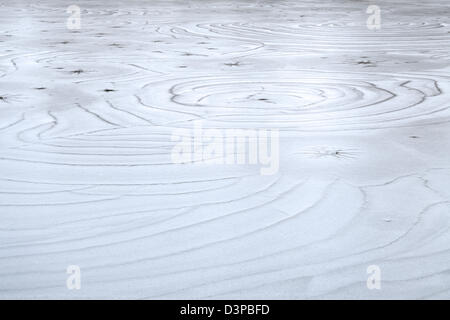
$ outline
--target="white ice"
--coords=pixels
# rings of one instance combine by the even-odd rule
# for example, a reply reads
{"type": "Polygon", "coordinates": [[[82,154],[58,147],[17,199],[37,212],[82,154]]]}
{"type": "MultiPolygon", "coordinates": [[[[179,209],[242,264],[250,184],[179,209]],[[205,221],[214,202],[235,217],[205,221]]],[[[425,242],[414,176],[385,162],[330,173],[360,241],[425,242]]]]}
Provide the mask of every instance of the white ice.
{"type": "Polygon", "coordinates": [[[221,298],[314,299],[399,299],[450,298],[450,12],[448,0],[376,1],[381,10],[381,30],[369,30],[366,25],[368,1],[249,1],[239,0],[144,1],[76,1],[81,10],[81,29],[68,30],[66,9],[73,1],[0,0],[0,298],[58,298],[217,299],[221,298]],[[280,133],[280,168],[277,174],[263,177],[255,165],[172,164],[170,154],[174,144],[170,137],[175,128],[191,128],[196,119],[209,128],[279,129],[280,133]],[[81,290],[66,289],[66,269],[70,264],[81,267],[81,290]],[[381,269],[381,290],[367,288],[367,270],[373,264],[381,269]]]}

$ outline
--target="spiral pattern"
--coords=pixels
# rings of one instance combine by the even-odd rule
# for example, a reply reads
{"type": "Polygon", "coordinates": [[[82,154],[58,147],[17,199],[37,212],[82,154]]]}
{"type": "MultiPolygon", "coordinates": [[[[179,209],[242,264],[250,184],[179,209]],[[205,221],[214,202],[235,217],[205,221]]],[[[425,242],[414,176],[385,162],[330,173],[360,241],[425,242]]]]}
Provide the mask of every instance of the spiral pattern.
{"type": "Polygon", "coordinates": [[[31,1],[0,1],[0,223],[0,298],[136,298],[140,299],[191,298],[333,298],[449,298],[450,206],[450,122],[450,39],[449,8],[446,0],[396,2],[380,0],[382,19],[380,30],[369,30],[366,25],[368,3],[351,1],[178,1],[90,1],[80,4],[81,30],[67,30],[67,8],[57,0],[31,1]],[[207,129],[279,130],[280,134],[280,168],[276,175],[264,176],[253,165],[174,164],[171,158],[174,130],[191,130],[198,121],[207,129]],[[82,269],[82,290],[66,289],[66,267],[77,264],[82,269]],[[382,268],[382,291],[367,290],[367,269],[372,264],[382,268]]]}

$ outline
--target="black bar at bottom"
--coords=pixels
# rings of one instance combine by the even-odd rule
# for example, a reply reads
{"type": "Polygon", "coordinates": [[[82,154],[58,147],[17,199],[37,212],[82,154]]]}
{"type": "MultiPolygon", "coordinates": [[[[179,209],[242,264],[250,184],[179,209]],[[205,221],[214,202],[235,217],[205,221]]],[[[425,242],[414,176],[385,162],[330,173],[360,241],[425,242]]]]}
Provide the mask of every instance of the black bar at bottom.
{"type": "Polygon", "coordinates": [[[28,301],[22,300],[20,301],[0,301],[0,307],[3,313],[10,307],[16,316],[25,311],[42,312],[47,315],[55,307],[66,309],[72,316],[83,317],[97,313],[103,316],[108,313],[127,319],[132,314],[140,313],[144,319],[153,319],[157,316],[164,316],[164,319],[297,319],[328,315],[335,313],[368,316],[366,315],[385,317],[387,312],[396,307],[403,313],[414,313],[417,317],[417,311],[437,311],[437,307],[443,307],[447,309],[449,305],[448,301],[398,301],[346,300],[342,301],[336,300],[325,300],[321,301],[315,300],[156,300],[144,301],[122,300],[74,300],[70,301],[66,300],[53,301],[49,300],[38,300],[28,301]],[[84,307],[88,307],[88,314],[84,307]]]}

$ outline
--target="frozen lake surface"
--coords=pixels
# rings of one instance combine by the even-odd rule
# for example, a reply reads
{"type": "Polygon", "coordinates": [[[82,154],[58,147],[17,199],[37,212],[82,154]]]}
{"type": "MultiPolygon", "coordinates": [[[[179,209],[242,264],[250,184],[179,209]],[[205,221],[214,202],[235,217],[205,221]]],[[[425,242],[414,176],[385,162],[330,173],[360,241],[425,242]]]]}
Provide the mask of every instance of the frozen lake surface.
{"type": "Polygon", "coordinates": [[[448,0],[412,1],[143,1],[76,1],[81,10],[81,29],[67,28],[69,1],[0,1],[0,298],[61,298],[214,299],[244,298],[291,299],[387,299],[450,298],[450,10],[448,0]],[[199,120],[206,129],[270,129],[280,131],[279,170],[274,175],[262,175],[256,165],[174,164],[171,159],[173,130],[192,127],[199,120]],[[81,267],[81,290],[66,289],[66,269],[70,264],[81,267]],[[381,8],[381,29],[371,31],[366,24],[370,3],[381,8]],[[381,272],[381,290],[367,288],[367,267],[376,266],[381,272]]]}

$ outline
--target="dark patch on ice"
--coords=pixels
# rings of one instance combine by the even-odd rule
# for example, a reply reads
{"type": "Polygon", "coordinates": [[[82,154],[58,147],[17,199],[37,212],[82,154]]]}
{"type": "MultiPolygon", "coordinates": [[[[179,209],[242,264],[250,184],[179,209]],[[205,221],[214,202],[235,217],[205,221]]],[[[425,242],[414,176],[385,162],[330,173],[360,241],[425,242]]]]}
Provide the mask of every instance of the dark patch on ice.
{"type": "Polygon", "coordinates": [[[80,74],[84,72],[84,70],[80,69],[76,69],[78,70],[71,71],[71,73],[76,74],[80,74]]]}
{"type": "Polygon", "coordinates": [[[240,62],[238,61],[236,62],[224,63],[224,65],[232,67],[235,66],[239,66],[240,64],[240,62]]]}

